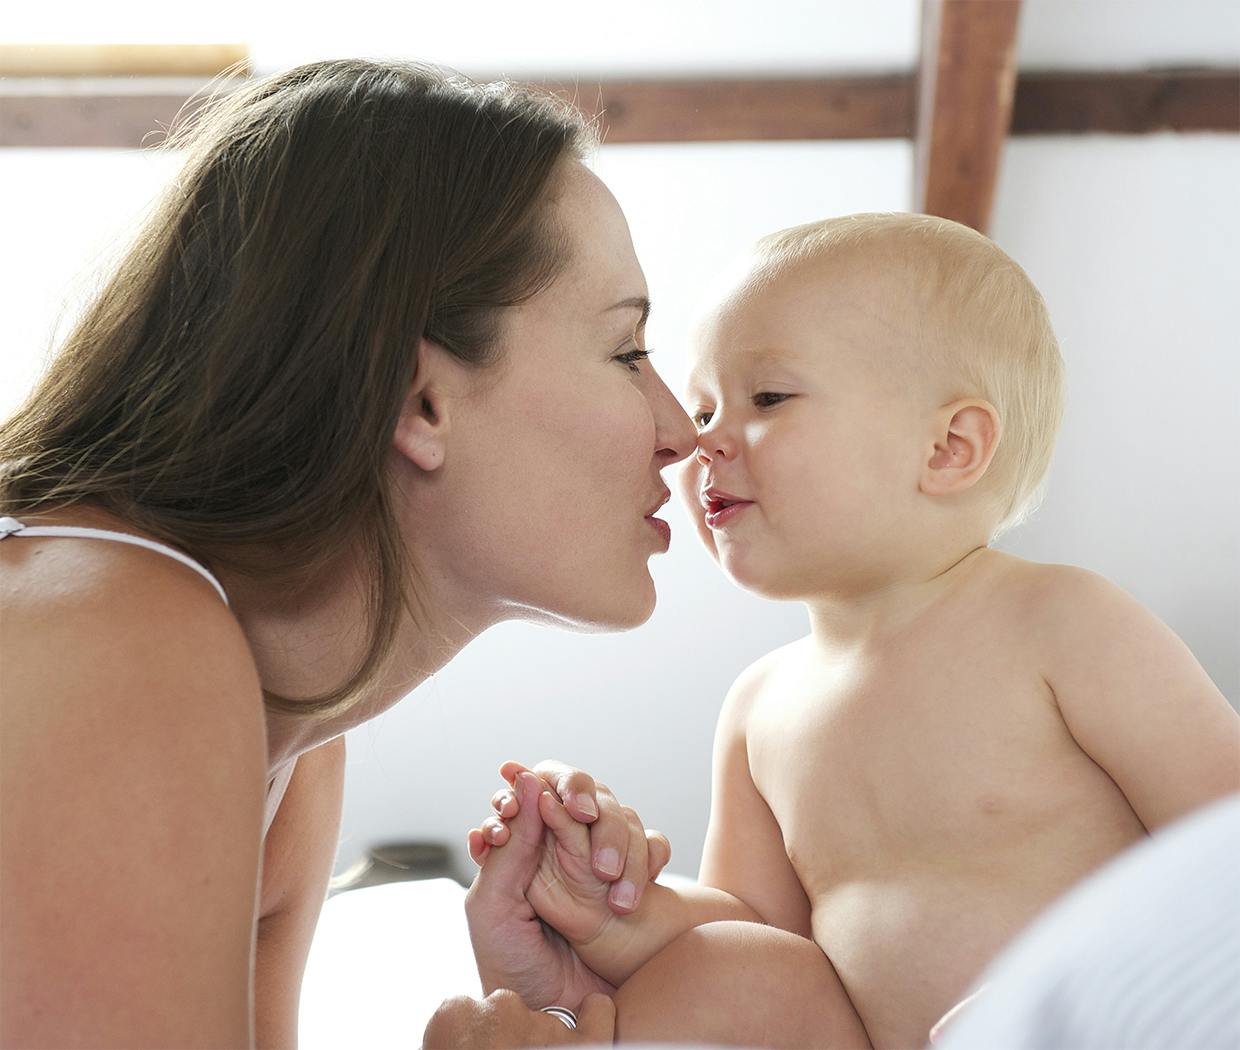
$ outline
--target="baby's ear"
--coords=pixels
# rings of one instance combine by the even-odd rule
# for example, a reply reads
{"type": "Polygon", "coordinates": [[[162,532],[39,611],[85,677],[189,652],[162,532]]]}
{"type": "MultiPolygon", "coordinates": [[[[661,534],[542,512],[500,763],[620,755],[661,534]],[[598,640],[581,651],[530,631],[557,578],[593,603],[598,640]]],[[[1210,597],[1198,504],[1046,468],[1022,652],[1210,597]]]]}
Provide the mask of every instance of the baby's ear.
{"type": "Polygon", "coordinates": [[[1002,429],[998,412],[988,401],[968,398],[943,407],[936,416],[935,431],[931,453],[923,465],[919,489],[929,495],[952,495],[966,491],[978,482],[988,468],[1000,441],[1002,429]]]}

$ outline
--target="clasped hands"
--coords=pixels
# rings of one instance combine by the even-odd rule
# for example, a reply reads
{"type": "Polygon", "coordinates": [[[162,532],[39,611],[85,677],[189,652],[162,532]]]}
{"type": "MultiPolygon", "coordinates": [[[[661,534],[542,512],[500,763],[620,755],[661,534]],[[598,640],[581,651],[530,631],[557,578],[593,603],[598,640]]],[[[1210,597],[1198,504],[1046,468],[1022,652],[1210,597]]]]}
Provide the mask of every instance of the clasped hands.
{"type": "Polygon", "coordinates": [[[481,1003],[466,997],[449,1000],[433,1016],[423,1041],[426,1048],[467,1046],[482,1047],[611,1043],[614,1033],[613,986],[584,963],[572,945],[585,945],[600,936],[612,922],[637,910],[646,887],[668,863],[671,847],[663,834],[646,830],[632,808],[620,805],[612,792],[587,774],[558,762],[544,761],[532,769],[511,761],[499,769],[507,785],[492,797],[494,813],[468,834],[469,851],[480,871],[466,897],[466,914],[485,997],[481,1003]],[[539,1008],[551,1005],[565,1006],[578,1012],[578,1028],[573,1032],[539,1008]]]}

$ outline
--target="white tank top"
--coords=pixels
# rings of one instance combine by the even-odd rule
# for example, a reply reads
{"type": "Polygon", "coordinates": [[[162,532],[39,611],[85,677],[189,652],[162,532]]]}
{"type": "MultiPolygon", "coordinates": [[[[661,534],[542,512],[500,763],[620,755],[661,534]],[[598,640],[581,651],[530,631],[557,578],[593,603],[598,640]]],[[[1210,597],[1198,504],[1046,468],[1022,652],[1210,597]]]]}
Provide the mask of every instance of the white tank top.
{"type": "MultiPolygon", "coordinates": [[[[221,584],[204,566],[186,555],[166,545],[145,538],[110,530],[67,526],[28,526],[12,517],[0,517],[0,542],[12,536],[25,537],[55,536],[102,539],[142,546],[171,557],[199,573],[212,584],[227,606],[228,598],[221,584]]],[[[296,762],[294,758],[278,768],[269,781],[264,817],[263,837],[268,832],[293,774],[296,762]]]]}

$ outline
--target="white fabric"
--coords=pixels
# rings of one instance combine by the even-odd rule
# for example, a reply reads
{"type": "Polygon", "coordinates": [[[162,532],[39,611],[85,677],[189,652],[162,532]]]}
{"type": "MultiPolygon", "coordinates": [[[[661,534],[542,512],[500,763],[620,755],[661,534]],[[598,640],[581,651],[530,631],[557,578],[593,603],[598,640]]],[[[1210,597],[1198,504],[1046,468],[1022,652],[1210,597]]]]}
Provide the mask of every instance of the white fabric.
{"type": "Polygon", "coordinates": [[[221,584],[204,566],[186,555],[168,546],[145,538],[111,530],[66,526],[28,526],[13,517],[2,517],[0,521],[0,540],[13,536],[33,537],[44,536],[54,536],[103,539],[145,547],[171,557],[199,573],[210,582],[227,606],[228,598],[221,584]]]}
{"type": "Polygon", "coordinates": [[[465,888],[449,878],[384,884],[338,894],[325,902],[308,958],[300,999],[299,1042],[300,1050],[339,1050],[343,1047],[419,1047],[426,1024],[444,999],[459,995],[482,996],[464,912],[465,888]]]}
{"type": "Polygon", "coordinates": [[[265,804],[263,835],[265,839],[274,820],[280,804],[287,790],[296,766],[295,758],[278,768],[276,773],[269,783],[265,804]]]}
{"type": "Polygon", "coordinates": [[[960,1016],[935,1046],[954,1050],[1235,1050],[1240,1047],[1240,797],[1239,793],[1204,808],[1153,835],[1086,879],[1043,915],[995,961],[981,980],[990,986],[960,1016]]]}

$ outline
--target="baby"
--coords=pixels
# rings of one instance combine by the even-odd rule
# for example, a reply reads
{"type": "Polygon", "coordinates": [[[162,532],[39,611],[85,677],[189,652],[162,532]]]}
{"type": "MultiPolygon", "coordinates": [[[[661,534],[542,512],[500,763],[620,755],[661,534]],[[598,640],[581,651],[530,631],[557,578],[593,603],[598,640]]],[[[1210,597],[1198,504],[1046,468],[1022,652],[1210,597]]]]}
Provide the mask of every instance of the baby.
{"type": "Polygon", "coordinates": [[[918,215],[864,214],[797,227],[767,237],[701,330],[687,392],[700,441],[681,482],[702,540],[728,577],[758,595],[806,604],[811,634],[764,656],[740,675],[724,701],[715,739],[712,810],[697,886],[650,886],[635,913],[617,916],[589,863],[588,832],[545,795],[540,803],[548,844],[528,900],[543,920],[563,933],[585,963],[618,987],[682,931],[713,920],[745,917],[810,938],[825,952],[874,1047],[918,1047],[994,955],[1055,898],[1109,858],[1193,809],[1240,788],[1240,721],[1181,640],[1131,596],[1089,570],[1027,561],[991,547],[1039,503],[1063,407],[1062,362],[1044,302],[1022,269],[984,236],[950,221],[918,215]]]}

